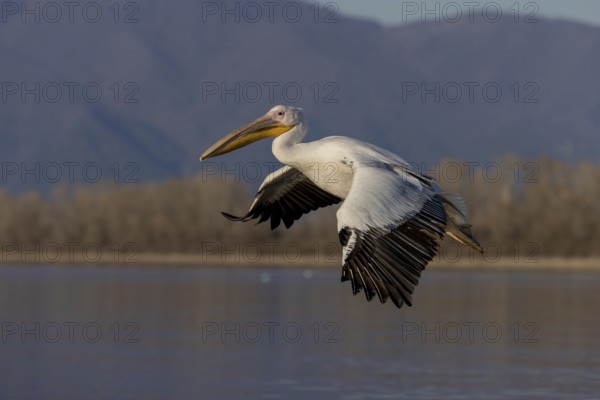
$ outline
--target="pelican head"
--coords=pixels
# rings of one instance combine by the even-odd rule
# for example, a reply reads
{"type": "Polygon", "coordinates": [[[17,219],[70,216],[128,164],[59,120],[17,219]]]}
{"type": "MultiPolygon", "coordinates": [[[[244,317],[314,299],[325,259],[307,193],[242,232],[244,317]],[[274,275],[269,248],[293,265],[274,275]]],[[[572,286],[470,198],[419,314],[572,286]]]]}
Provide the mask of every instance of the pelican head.
{"type": "Polygon", "coordinates": [[[224,154],[248,145],[261,139],[279,136],[289,131],[303,122],[303,114],[301,109],[297,107],[278,105],[269,110],[265,115],[231,133],[227,135],[215,143],[201,155],[200,160],[224,154]]]}

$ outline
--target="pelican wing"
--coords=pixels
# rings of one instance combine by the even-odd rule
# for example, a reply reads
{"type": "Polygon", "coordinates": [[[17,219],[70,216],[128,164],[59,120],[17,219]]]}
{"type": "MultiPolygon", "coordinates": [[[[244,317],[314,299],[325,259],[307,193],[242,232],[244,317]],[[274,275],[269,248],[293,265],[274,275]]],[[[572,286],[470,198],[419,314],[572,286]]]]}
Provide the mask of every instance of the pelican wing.
{"type": "Polygon", "coordinates": [[[405,167],[389,163],[372,163],[353,160],[346,162],[352,167],[354,175],[351,188],[344,203],[337,213],[340,242],[344,246],[343,257],[342,281],[351,280],[354,295],[363,290],[369,302],[376,294],[383,304],[390,297],[396,306],[400,307],[405,303],[412,305],[412,294],[421,274],[428,262],[432,260],[438,250],[438,240],[443,237],[446,220],[446,214],[442,203],[431,183],[413,171],[407,171],[405,167]]]}
{"type": "Polygon", "coordinates": [[[277,228],[282,220],[287,229],[304,214],[316,209],[338,203],[343,200],[319,188],[314,183],[298,170],[291,167],[286,166],[268,175],[262,184],[248,213],[242,217],[237,217],[224,212],[222,214],[230,220],[246,222],[253,219],[260,218],[258,224],[271,218],[271,229],[277,228]]]}

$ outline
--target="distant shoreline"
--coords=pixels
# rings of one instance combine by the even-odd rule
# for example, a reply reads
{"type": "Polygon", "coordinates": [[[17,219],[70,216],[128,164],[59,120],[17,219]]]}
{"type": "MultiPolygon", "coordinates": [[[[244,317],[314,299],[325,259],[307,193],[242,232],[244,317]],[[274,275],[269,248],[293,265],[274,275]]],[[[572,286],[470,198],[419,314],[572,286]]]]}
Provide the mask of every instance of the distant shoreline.
{"type": "MultiPolygon", "coordinates": [[[[341,268],[341,255],[317,255],[295,258],[258,256],[253,259],[243,259],[235,254],[229,254],[222,256],[195,254],[161,254],[145,253],[130,255],[108,253],[93,259],[80,256],[66,257],[49,257],[42,254],[30,253],[24,255],[2,256],[0,266],[15,265],[29,265],[33,266],[58,265],[88,266],[93,265],[136,266],[142,267],[146,266],[167,265],[203,268],[208,267],[265,268],[269,267],[286,268],[312,268],[337,269],[341,268]]],[[[487,259],[479,256],[468,259],[454,260],[433,260],[426,269],[445,270],[505,270],[542,271],[555,270],[559,271],[578,270],[600,271],[600,257],[592,257],[588,258],[580,257],[575,258],[559,257],[538,257],[532,258],[520,257],[509,257],[497,259],[487,259]]]]}

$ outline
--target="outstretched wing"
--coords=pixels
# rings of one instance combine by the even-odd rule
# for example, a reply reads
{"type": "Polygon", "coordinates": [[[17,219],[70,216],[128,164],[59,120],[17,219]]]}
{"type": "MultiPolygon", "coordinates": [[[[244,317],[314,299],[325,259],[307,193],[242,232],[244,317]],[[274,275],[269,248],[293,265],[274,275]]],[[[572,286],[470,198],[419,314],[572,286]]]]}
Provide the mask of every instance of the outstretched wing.
{"type": "Polygon", "coordinates": [[[340,242],[343,246],[343,260],[342,281],[351,280],[354,295],[363,290],[369,302],[376,294],[383,304],[390,297],[396,306],[401,307],[404,303],[412,306],[412,294],[421,274],[428,262],[432,260],[438,250],[438,240],[443,237],[446,220],[446,214],[442,203],[435,190],[430,183],[413,172],[408,173],[405,168],[397,165],[384,163],[367,163],[354,160],[348,162],[354,173],[352,185],[347,197],[337,213],[340,242]]]}
{"type": "Polygon", "coordinates": [[[287,229],[304,214],[316,209],[334,204],[339,203],[342,199],[319,188],[314,183],[298,170],[291,167],[286,166],[268,175],[260,187],[255,199],[246,215],[239,217],[223,212],[222,214],[227,218],[234,221],[247,221],[259,218],[258,224],[271,218],[271,229],[275,229],[283,221],[287,229]]]}

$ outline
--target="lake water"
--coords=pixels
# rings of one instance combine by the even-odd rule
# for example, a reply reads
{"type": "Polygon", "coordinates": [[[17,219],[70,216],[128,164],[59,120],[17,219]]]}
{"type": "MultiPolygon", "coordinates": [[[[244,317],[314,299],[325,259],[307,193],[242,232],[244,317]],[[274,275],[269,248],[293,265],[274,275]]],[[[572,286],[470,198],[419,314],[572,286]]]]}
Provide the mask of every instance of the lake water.
{"type": "Polygon", "coordinates": [[[367,303],[362,295],[352,296],[349,282],[341,283],[339,270],[148,267],[118,267],[0,266],[0,320],[3,326],[0,347],[0,399],[329,399],[469,399],[551,399],[600,398],[600,272],[558,272],[426,271],[416,293],[413,308],[396,309],[392,304],[367,303]]]}

